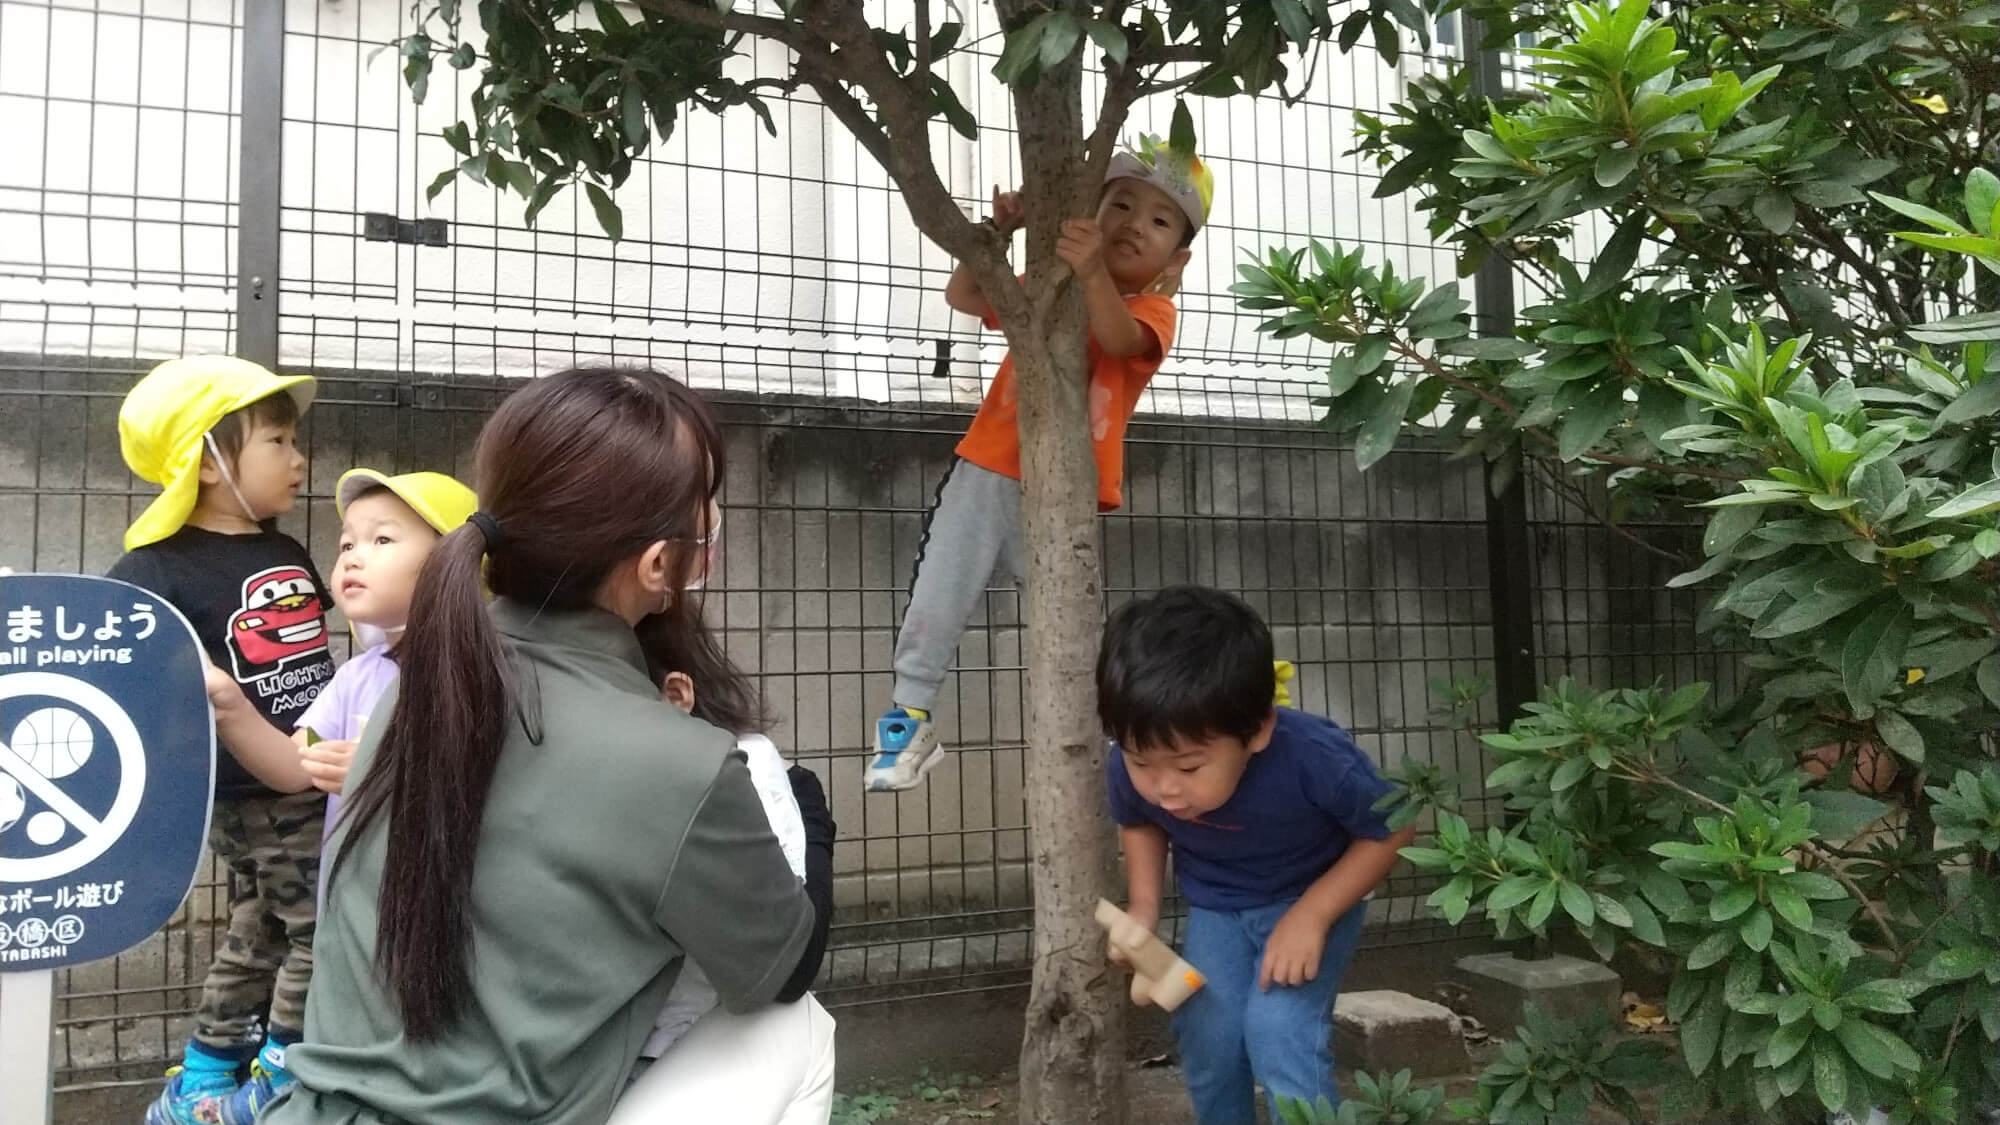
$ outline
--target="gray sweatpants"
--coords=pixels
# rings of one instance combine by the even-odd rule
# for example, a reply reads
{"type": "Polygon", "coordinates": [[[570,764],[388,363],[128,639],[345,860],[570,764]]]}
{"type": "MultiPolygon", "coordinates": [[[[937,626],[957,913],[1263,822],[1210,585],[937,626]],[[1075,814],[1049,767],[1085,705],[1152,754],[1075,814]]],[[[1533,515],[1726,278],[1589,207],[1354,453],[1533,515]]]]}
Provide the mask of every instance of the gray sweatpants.
{"type": "Polygon", "coordinates": [[[1003,582],[1019,585],[1024,567],[1020,482],[960,459],[948,469],[919,546],[909,604],[894,652],[894,704],[928,710],[933,707],[974,609],[990,585],[1003,582]]]}

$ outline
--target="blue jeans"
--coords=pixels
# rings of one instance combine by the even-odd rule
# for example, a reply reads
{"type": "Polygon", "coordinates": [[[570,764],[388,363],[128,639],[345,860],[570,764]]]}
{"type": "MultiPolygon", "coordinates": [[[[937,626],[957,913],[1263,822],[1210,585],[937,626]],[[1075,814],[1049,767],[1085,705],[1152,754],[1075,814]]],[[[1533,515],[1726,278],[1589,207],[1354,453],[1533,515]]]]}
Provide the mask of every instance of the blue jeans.
{"type": "Polygon", "coordinates": [[[1338,1105],[1331,1044],[1331,1009],[1340,981],[1359,943],[1366,903],[1355,905],[1327,934],[1317,977],[1297,987],[1274,986],[1265,992],[1257,986],[1266,940],[1292,902],[1234,911],[1190,909],[1183,944],[1183,957],[1205,975],[1208,983],[1173,1014],[1172,1025],[1179,1047],[1188,1088],[1199,1125],[1255,1125],[1255,1083],[1261,1082],[1272,1099],[1272,1121],[1278,1120],[1277,1096],[1313,1101],[1321,1096],[1338,1105]]]}

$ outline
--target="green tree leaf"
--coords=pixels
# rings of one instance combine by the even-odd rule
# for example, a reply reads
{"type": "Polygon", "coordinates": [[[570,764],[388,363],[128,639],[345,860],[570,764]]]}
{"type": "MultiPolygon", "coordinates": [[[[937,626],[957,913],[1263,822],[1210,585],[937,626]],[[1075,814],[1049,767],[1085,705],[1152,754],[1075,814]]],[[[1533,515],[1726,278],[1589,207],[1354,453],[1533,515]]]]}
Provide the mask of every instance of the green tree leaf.
{"type": "Polygon", "coordinates": [[[1729,921],[1745,913],[1757,900],[1756,888],[1746,884],[1738,884],[1729,887],[1716,895],[1710,904],[1710,918],[1717,922],[1729,921]]]}
{"type": "Polygon", "coordinates": [[[1626,407],[1621,390],[1616,385],[1607,385],[1593,391],[1571,410],[1565,418],[1561,429],[1558,456],[1565,461],[1574,461],[1600,442],[1611,427],[1622,419],[1626,407]]]}
{"type": "Polygon", "coordinates": [[[1753,214],[1766,230],[1781,235],[1789,232],[1796,220],[1796,206],[1790,196],[1778,191],[1765,191],[1756,196],[1753,206],[1753,214]]]}
{"type": "Polygon", "coordinates": [[[1771,914],[1761,906],[1756,906],[1747,914],[1739,929],[1739,935],[1750,949],[1761,952],[1767,948],[1773,935],[1773,923],[1771,914]]]}
{"type": "Polygon", "coordinates": [[[622,211],[603,188],[596,183],[585,183],[586,193],[600,227],[608,237],[615,241],[623,239],[623,226],[622,211]]]}
{"type": "Polygon", "coordinates": [[[1934,980],[1942,982],[1957,981],[1992,972],[2000,967],[2000,950],[1969,947],[1960,947],[1942,951],[1926,965],[1924,972],[1934,980]]]}
{"type": "Polygon", "coordinates": [[[1363,424],[1355,443],[1355,460],[1363,471],[1378,462],[1392,450],[1401,431],[1417,385],[1415,380],[1405,379],[1393,384],[1377,401],[1363,424]]]}
{"type": "Polygon", "coordinates": [[[1561,905],[1580,928],[1588,929],[1596,923],[1595,905],[1589,893],[1582,887],[1573,882],[1564,881],[1560,886],[1561,905]]]}
{"type": "Polygon", "coordinates": [[[1765,888],[1773,911],[1795,930],[1808,931],[1812,928],[1813,917],[1810,905],[1795,891],[1782,883],[1771,883],[1765,888]]]}
{"type": "Polygon", "coordinates": [[[1821,1103],[1829,1112],[1837,1112],[1846,1107],[1849,1091],[1849,1084],[1844,1056],[1835,1044],[1824,1039],[1817,1039],[1813,1047],[1813,1075],[1814,1087],[1821,1103]]]}
{"type": "Polygon", "coordinates": [[[1953,500],[1932,510],[1928,514],[1931,519],[1956,519],[2000,510],[2000,479],[1994,479],[1970,489],[1953,500]]]}
{"type": "Polygon", "coordinates": [[[1885,744],[1902,758],[1913,763],[1920,763],[1924,761],[1926,747],[1923,737],[1911,723],[1901,715],[1893,711],[1880,711],[1875,717],[1876,729],[1885,744]]]}
{"type": "Polygon", "coordinates": [[[1721,996],[1717,992],[1696,1007],[1682,1023],[1680,1029],[1681,1044],[1690,1072],[1696,1076],[1703,1074],[1713,1060],[1720,1038],[1726,1012],[1721,996]]]}
{"type": "Polygon", "coordinates": [[[1695,945],[1688,955],[1686,964],[1689,970],[1696,971],[1707,968],[1723,960],[1736,945],[1737,935],[1732,931],[1720,930],[1712,932],[1695,945]]]}

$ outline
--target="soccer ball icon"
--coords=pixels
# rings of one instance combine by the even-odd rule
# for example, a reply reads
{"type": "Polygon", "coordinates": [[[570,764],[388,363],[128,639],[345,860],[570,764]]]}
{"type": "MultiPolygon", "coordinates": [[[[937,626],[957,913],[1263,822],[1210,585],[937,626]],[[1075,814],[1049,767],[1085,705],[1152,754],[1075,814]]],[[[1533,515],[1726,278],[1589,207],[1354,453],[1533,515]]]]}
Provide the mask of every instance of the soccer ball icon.
{"type": "Polygon", "coordinates": [[[0,832],[5,832],[18,822],[26,808],[26,796],[20,784],[13,777],[0,774],[0,832]]]}
{"type": "Polygon", "coordinates": [[[46,707],[28,714],[14,729],[9,744],[12,750],[45,778],[59,779],[74,773],[88,762],[94,747],[94,737],[88,721],[79,713],[62,707],[46,707]]]}

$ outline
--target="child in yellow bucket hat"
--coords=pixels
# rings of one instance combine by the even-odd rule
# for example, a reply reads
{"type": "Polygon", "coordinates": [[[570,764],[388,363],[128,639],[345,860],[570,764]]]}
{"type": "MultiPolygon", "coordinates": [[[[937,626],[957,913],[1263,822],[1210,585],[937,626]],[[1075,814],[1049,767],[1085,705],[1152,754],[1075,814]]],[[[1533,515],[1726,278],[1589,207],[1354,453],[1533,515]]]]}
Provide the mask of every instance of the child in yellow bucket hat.
{"type": "MultiPolygon", "coordinates": [[[[299,419],[312,402],[316,382],[308,376],[279,376],[252,362],[228,356],[196,356],[161,363],[131,388],[118,413],[121,451],[132,472],[163,489],[126,532],[126,551],[108,575],[147,589],[176,607],[192,624],[214,668],[247,701],[249,719],[270,731],[289,730],[335,673],[324,621],[329,598],[306,549],[271,523],[293,507],[307,469],[296,443],[299,419]]],[[[225,1121],[244,1070],[265,1042],[281,1047],[299,1037],[310,976],[324,799],[319,793],[277,793],[226,756],[218,759],[209,848],[231,869],[234,886],[251,889],[232,900],[229,927],[210,964],[183,1059],[146,1115],[147,1125],[225,1121]],[[259,1012],[268,1001],[268,1021],[259,1034],[259,1012]]]]}
{"type": "MultiPolygon", "coordinates": [[[[473,490],[449,475],[427,471],[395,475],[358,467],[342,475],[336,487],[336,508],[342,520],[338,554],[332,569],[333,600],[357,631],[379,639],[340,667],[326,687],[296,721],[290,737],[265,723],[233,680],[216,669],[208,677],[222,743],[258,778],[279,791],[328,793],[325,823],[329,836],[353,751],[373,710],[397,679],[398,670],[390,653],[403,634],[422,568],[436,542],[466,522],[478,506],[473,490]]],[[[251,1078],[236,1093],[229,1108],[246,1123],[292,1081],[280,1047],[261,1052],[251,1078]]]]}

